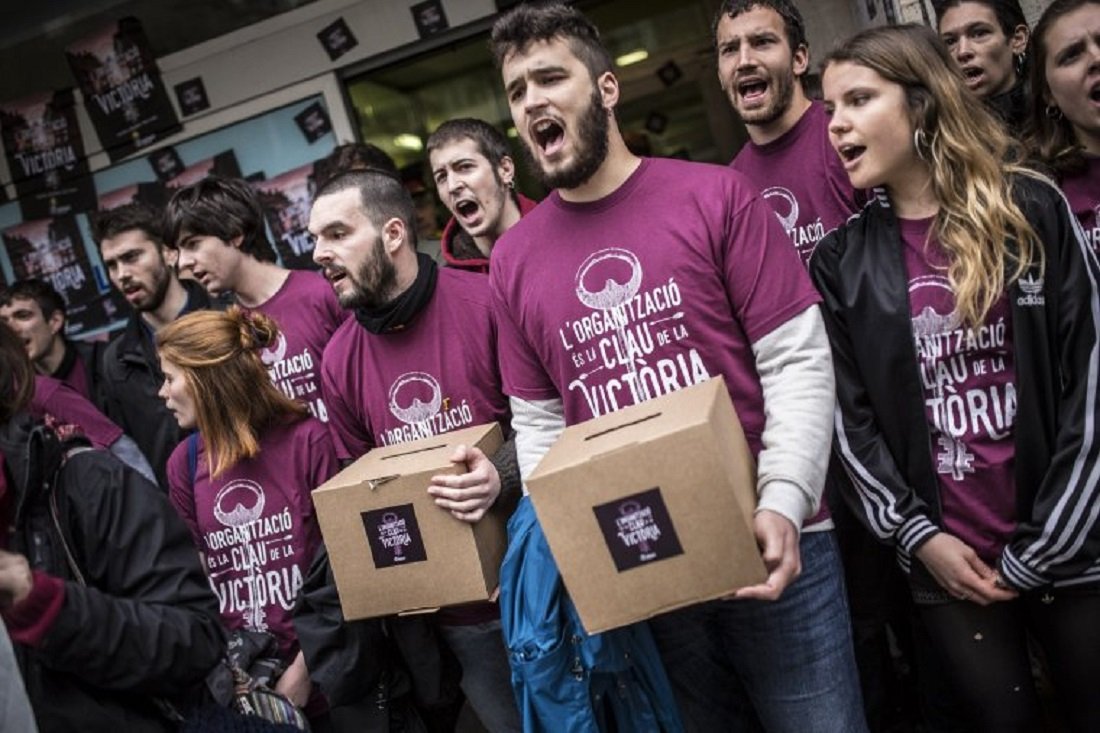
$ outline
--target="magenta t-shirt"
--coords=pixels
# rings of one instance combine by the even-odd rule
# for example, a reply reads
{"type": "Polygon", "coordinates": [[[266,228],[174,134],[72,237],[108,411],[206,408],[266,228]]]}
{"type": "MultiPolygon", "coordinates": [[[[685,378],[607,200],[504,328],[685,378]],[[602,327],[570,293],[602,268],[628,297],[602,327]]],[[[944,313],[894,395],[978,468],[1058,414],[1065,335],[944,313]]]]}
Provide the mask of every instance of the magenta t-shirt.
{"type": "Polygon", "coordinates": [[[280,289],[267,301],[253,309],[260,311],[274,319],[280,328],[281,334],[275,345],[261,352],[261,358],[274,384],[287,395],[306,404],[313,415],[323,422],[328,422],[328,411],[321,394],[320,374],[322,354],[332,335],[349,316],[349,312],[342,309],[331,287],[319,273],[293,270],[280,289]]]}
{"type": "Polygon", "coordinates": [[[1086,156],[1087,168],[1079,174],[1063,177],[1062,188],[1073,212],[1083,228],[1086,239],[1096,254],[1100,255],[1100,156],[1086,156]]]}
{"type": "Polygon", "coordinates": [[[261,434],[259,456],[239,462],[215,479],[210,478],[206,450],[200,438],[194,480],[189,476],[187,438],[174,449],[166,466],[170,500],[190,530],[220,604],[221,616],[227,628],[269,632],[278,639],[280,652],[287,661],[297,652],[297,639],[292,622],[292,612],[305,575],[321,540],[310,492],[338,471],[338,462],[328,429],[313,417],[306,418],[270,426],[261,434]]]}
{"type": "Polygon", "coordinates": [[[820,300],[772,210],[743,176],[725,167],[650,157],[616,191],[596,203],[567,203],[555,192],[505,234],[494,248],[490,276],[498,324],[501,367],[505,393],[527,400],[563,399],[566,424],[574,424],[723,375],[752,451],[759,454],[764,423],[763,397],[751,347],[754,342],[820,300]]]}
{"type": "Polygon", "coordinates": [[[867,200],[863,192],[854,190],[839,158],[828,139],[828,118],[820,102],[814,101],[794,126],[776,140],[763,145],[747,142],[729,165],[746,176],[768,202],[806,265],[817,244],[826,233],[846,222],[867,200]]]}
{"type": "Polygon", "coordinates": [[[938,475],[944,529],[971,546],[984,561],[994,563],[1016,527],[1016,501],[1014,463],[1014,428],[1017,402],[1016,398],[1011,310],[1006,296],[1000,297],[978,330],[965,326],[955,311],[955,299],[947,278],[948,256],[936,242],[925,246],[932,219],[899,221],[905,254],[912,325],[931,441],[934,467],[938,475]]]}
{"type": "Polygon", "coordinates": [[[30,405],[30,412],[38,417],[52,416],[60,422],[78,427],[86,438],[97,448],[110,448],[123,434],[123,430],[116,424],[104,415],[86,398],[64,382],[44,375],[34,375],[35,389],[30,405]]]}
{"type": "Polygon", "coordinates": [[[475,425],[498,422],[507,434],[510,415],[507,400],[502,391],[496,348],[496,328],[485,275],[441,267],[432,298],[409,327],[401,331],[373,335],[353,318],[348,320],[333,337],[324,354],[322,370],[323,390],[330,417],[329,425],[341,459],[358,458],[372,448],[424,438],[475,425]]]}

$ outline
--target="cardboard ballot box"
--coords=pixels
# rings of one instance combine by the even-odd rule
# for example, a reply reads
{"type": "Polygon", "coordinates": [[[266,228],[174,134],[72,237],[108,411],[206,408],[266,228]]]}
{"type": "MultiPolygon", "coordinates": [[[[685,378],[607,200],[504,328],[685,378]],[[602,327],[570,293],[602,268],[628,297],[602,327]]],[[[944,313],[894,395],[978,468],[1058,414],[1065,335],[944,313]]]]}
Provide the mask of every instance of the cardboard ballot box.
{"type": "Polygon", "coordinates": [[[751,527],[756,500],[755,465],[723,380],[719,378],[567,428],[526,482],[536,514],[587,633],[594,633],[636,622],[670,610],[726,595],[738,588],[762,582],[767,576],[751,527]]]}
{"type": "Polygon", "coordinates": [[[491,510],[476,524],[464,523],[436,505],[427,491],[432,475],[465,472],[465,468],[449,462],[457,444],[476,446],[490,457],[502,444],[502,433],[497,423],[473,427],[425,439],[372,450],[315,490],[312,495],[334,574],[345,618],[350,620],[439,607],[488,599],[497,586],[499,569],[506,543],[505,517],[491,510]]]}

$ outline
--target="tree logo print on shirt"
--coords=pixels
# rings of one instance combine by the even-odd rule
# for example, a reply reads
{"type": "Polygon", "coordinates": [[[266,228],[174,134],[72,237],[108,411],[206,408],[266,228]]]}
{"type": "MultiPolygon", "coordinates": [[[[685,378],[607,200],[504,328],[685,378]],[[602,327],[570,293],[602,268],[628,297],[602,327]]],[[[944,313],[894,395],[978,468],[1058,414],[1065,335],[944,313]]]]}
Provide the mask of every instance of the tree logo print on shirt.
{"type": "Polygon", "coordinates": [[[215,500],[214,513],[216,519],[225,526],[236,528],[243,527],[257,520],[262,516],[265,503],[265,497],[262,487],[254,481],[244,479],[240,479],[229,483],[220,490],[215,500]]]}
{"type": "Polygon", "coordinates": [[[773,186],[762,191],[762,197],[769,202],[785,231],[789,234],[796,224],[800,213],[800,208],[797,199],[791,191],[781,186],[773,186]]]}
{"type": "Polygon", "coordinates": [[[389,392],[389,406],[391,413],[405,424],[412,425],[423,423],[429,420],[439,413],[443,401],[441,387],[434,377],[424,372],[410,372],[402,375],[395,380],[389,392]],[[417,391],[423,392],[425,386],[430,394],[426,402],[417,391]],[[402,393],[406,394],[402,400],[402,393]]]}
{"type": "MultiPolygon", "coordinates": [[[[581,264],[576,277],[576,294],[581,303],[592,309],[607,312],[622,307],[632,300],[639,291],[643,276],[642,265],[635,254],[622,248],[608,248],[593,253],[581,264]],[[608,267],[599,267],[608,262],[626,263],[630,268],[630,277],[624,284],[611,277],[607,277],[608,267]],[[603,287],[597,291],[590,291],[585,284],[586,278],[592,270],[598,268],[604,274],[603,287]]],[[[626,323],[624,318],[616,323],[616,336],[621,353],[629,353],[626,343],[626,323]]],[[[637,366],[646,364],[644,358],[628,358],[626,365],[630,373],[635,373],[637,366]]],[[[599,275],[596,275],[592,278],[598,280],[599,275]]]]}
{"type": "MultiPolygon", "coordinates": [[[[248,573],[247,584],[251,590],[250,597],[254,599],[256,595],[257,575],[261,561],[262,552],[254,543],[254,537],[249,527],[262,518],[266,500],[262,487],[256,482],[246,479],[239,479],[226,484],[217,494],[214,505],[214,516],[221,524],[234,530],[244,547],[248,573]]],[[[249,607],[245,610],[245,624],[249,629],[257,631],[266,631],[268,627],[266,621],[266,612],[261,603],[251,602],[249,607]]]]}
{"type": "Polygon", "coordinates": [[[575,279],[575,293],[580,303],[591,311],[558,326],[558,337],[575,371],[565,388],[567,392],[581,394],[593,417],[701,382],[710,376],[697,349],[686,344],[691,335],[686,324],[682,295],[674,275],[643,289],[643,266],[635,253],[620,247],[609,247],[593,252],[580,263],[575,279]]]}
{"type": "Polygon", "coordinates": [[[576,275],[576,294],[581,303],[591,308],[599,310],[609,310],[625,304],[638,293],[642,280],[643,273],[640,261],[632,252],[619,248],[607,248],[594,253],[583,262],[576,275]],[[590,291],[584,283],[590,271],[606,261],[619,261],[627,264],[631,271],[630,277],[625,283],[621,283],[610,277],[605,277],[603,287],[597,291],[590,291]]]}
{"type": "Polygon", "coordinates": [[[261,351],[261,359],[263,364],[269,367],[281,361],[285,358],[288,348],[287,340],[284,334],[280,331],[276,343],[273,347],[267,347],[261,351]]]}
{"type": "Polygon", "coordinates": [[[821,217],[801,226],[797,225],[802,211],[797,198],[789,189],[781,186],[772,186],[762,191],[761,195],[769,204],[783,228],[805,262],[807,262],[818,242],[824,237],[825,230],[821,217]]]}
{"type": "Polygon", "coordinates": [[[473,409],[468,399],[444,398],[440,383],[436,378],[426,372],[407,372],[396,379],[389,390],[388,405],[390,412],[403,424],[397,427],[384,427],[380,434],[381,444],[390,445],[436,436],[474,423],[473,409]]]}
{"type": "MultiPolygon", "coordinates": [[[[913,333],[918,342],[925,339],[934,338],[954,330],[959,326],[961,319],[955,309],[945,315],[940,313],[929,305],[921,310],[920,315],[913,317],[912,322],[913,333]]],[[[936,288],[944,291],[953,297],[953,292],[948,278],[938,275],[929,275],[914,278],[909,282],[908,291],[911,297],[922,288],[936,288]]]]}

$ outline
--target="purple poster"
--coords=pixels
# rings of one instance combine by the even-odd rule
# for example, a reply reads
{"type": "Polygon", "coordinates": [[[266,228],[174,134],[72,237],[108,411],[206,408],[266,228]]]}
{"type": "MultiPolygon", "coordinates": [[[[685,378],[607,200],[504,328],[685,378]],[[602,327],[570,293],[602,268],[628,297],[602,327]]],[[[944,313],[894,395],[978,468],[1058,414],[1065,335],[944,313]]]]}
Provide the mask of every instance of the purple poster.
{"type": "Polygon", "coordinates": [[[130,17],[68,46],[66,51],[70,64],[84,97],[84,102],[101,142],[114,162],[179,130],[180,125],[160,75],[153,55],[139,21],[130,17]]]}
{"type": "Polygon", "coordinates": [[[108,295],[99,292],[75,216],[66,216],[25,222],[2,231],[2,236],[16,279],[39,278],[48,281],[65,300],[68,323],[67,334],[78,334],[106,325],[118,319],[117,306],[108,295]]]}
{"type": "Polygon", "coordinates": [[[284,266],[294,269],[317,269],[313,260],[314,238],[307,230],[311,201],[311,174],[314,167],[310,164],[286,172],[278,176],[254,184],[264,209],[268,224],[271,230],[276,248],[284,266]]]}
{"type": "Polygon", "coordinates": [[[20,202],[23,219],[28,220],[52,217],[91,209],[95,200],[95,191],[88,169],[83,143],[75,113],[72,89],[63,91],[42,93],[11,102],[0,103],[0,131],[8,164],[20,202]]]}

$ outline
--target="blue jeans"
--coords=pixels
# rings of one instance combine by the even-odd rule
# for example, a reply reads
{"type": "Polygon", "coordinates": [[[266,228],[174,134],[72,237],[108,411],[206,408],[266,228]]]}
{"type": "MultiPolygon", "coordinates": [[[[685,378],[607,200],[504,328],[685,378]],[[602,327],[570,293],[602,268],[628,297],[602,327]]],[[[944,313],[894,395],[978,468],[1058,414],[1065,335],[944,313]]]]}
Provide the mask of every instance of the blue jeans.
{"type": "Polygon", "coordinates": [[[832,531],[805,533],[801,539],[802,573],[777,602],[742,600],[706,602],[657,617],[649,621],[688,731],[766,731],[773,733],[863,733],[867,731],[853,650],[849,616],[839,556],[832,531]]]}
{"type": "Polygon", "coordinates": [[[511,675],[507,653],[504,644],[499,619],[488,622],[470,625],[441,625],[437,627],[447,644],[458,659],[462,668],[461,687],[475,713],[489,733],[521,733],[522,724],[511,686],[511,675]]]}

